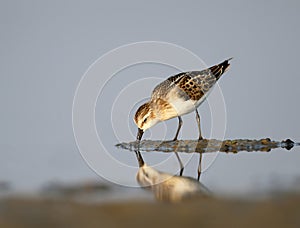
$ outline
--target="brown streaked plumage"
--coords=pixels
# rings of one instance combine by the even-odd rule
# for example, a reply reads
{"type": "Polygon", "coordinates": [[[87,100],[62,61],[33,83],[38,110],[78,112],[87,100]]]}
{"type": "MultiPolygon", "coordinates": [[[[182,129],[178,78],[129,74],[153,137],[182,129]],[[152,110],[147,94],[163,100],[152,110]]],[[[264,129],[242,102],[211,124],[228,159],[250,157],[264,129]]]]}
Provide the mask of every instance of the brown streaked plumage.
{"type": "Polygon", "coordinates": [[[229,69],[230,64],[229,61],[233,58],[229,58],[221,63],[200,71],[193,71],[180,73],[170,77],[155,87],[152,93],[150,101],[140,106],[135,115],[134,120],[139,129],[137,140],[141,139],[144,131],[161,121],[164,121],[176,117],[179,119],[179,124],[174,140],[177,140],[178,135],[182,124],[182,120],[180,116],[195,111],[198,125],[199,135],[199,140],[203,139],[202,138],[200,126],[200,117],[197,111],[197,107],[204,101],[210,90],[221,76],[224,73],[229,69]]]}

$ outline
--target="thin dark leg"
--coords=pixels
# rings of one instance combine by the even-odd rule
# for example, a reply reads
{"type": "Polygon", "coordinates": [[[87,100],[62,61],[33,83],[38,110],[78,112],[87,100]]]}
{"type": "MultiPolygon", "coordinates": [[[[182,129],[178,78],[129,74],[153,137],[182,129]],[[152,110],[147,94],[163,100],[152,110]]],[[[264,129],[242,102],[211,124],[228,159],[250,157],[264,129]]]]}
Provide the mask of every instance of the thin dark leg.
{"type": "Polygon", "coordinates": [[[175,136],[173,140],[174,141],[176,141],[180,130],[183,123],[183,122],[180,116],[178,116],[178,120],[179,120],[177,131],[175,136]]]}
{"type": "Polygon", "coordinates": [[[199,182],[201,173],[202,167],[202,153],[200,153],[199,161],[198,170],[198,175],[197,179],[199,182]]]}
{"type": "Polygon", "coordinates": [[[200,118],[200,116],[197,110],[198,109],[195,110],[196,114],[196,118],[198,126],[199,136],[198,140],[202,140],[203,138],[201,134],[200,118]]]}
{"type": "Polygon", "coordinates": [[[176,156],[180,166],[180,176],[182,176],[184,168],[183,164],[177,152],[176,151],[174,152],[176,156]]]}
{"type": "Polygon", "coordinates": [[[136,155],[139,165],[139,167],[141,167],[145,164],[142,156],[139,150],[135,150],[136,155]]]}

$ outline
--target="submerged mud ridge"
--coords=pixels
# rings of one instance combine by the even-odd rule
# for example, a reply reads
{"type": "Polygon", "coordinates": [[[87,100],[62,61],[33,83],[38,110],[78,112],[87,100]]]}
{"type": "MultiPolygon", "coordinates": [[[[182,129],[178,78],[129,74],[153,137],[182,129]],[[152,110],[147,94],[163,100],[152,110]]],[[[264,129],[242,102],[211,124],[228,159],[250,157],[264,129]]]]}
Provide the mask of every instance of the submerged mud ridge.
{"type": "Polygon", "coordinates": [[[198,152],[196,153],[223,152],[227,152],[236,153],[242,151],[246,151],[250,152],[257,151],[267,152],[273,149],[278,148],[284,148],[288,150],[292,149],[295,146],[299,146],[299,143],[296,143],[289,139],[284,140],[280,141],[274,141],[268,138],[264,138],[257,140],[245,139],[225,140],[223,141],[215,139],[204,139],[200,141],[196,140],[188,140],[166,141],[160,141],[144,140],[139,143],[135,141],[127,143],[120,143],[116,145],[116,147],[132,151],[136,150],[152,152],[154,151],[169,152],[182,152],[191,153],[198,152]]]}

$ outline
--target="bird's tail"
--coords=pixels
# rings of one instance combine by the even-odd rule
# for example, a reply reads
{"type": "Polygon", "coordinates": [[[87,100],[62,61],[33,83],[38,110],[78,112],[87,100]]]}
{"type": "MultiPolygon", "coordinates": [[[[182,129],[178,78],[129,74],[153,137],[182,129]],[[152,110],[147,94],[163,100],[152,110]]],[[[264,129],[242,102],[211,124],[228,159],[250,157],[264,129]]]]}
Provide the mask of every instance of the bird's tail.
{"type": "Polygon", "coordinates": [[[221,76],[223,74],[229,69],[230,65],[229,61],[234,58],[230,58],[221,63],[213,66],[208,69],[211,71],[211,72],[216,78],[217,81],[221,76]]]}

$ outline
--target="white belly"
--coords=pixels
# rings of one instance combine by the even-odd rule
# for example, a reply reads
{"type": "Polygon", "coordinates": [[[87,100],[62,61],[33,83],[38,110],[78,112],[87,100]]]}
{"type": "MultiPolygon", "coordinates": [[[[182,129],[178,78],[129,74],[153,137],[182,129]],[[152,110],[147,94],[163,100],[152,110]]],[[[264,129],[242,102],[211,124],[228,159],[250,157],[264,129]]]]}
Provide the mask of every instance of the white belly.
{"type": "Polygon", "coordinates": [[[203,96],[200,100],[196,101],[180,99],[173,99],[169,101],[170,103],[176,111],[178,116],[181,116],[189,113],[193,111],[205,100],[205,96],[203,96]]]}

